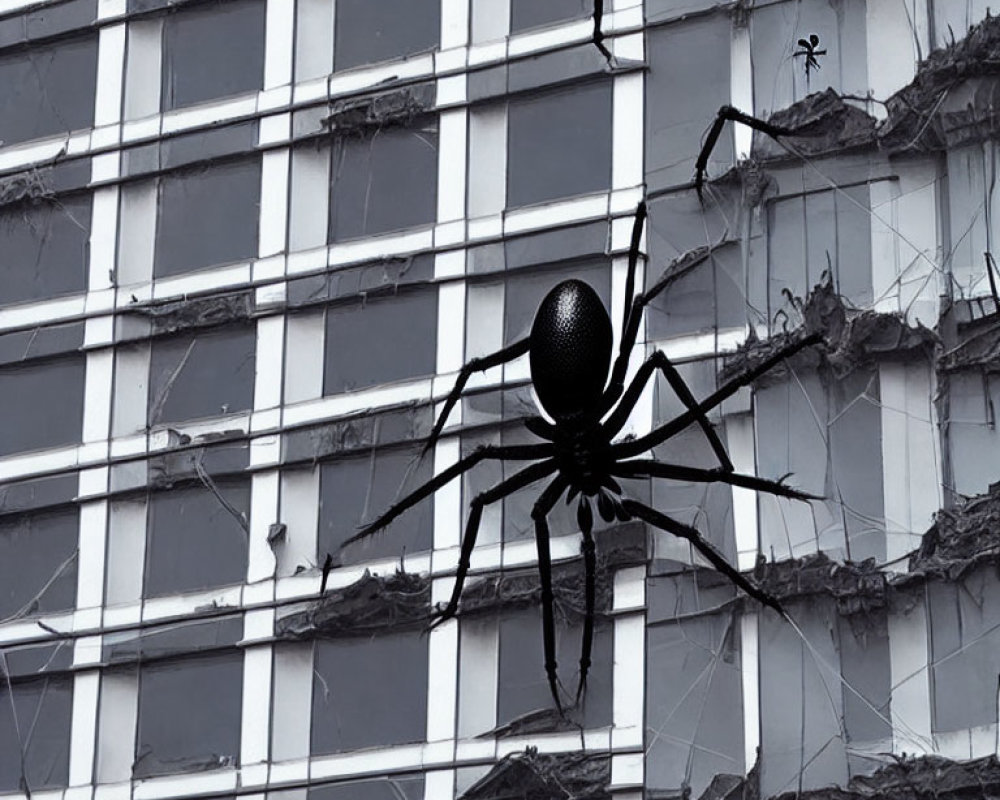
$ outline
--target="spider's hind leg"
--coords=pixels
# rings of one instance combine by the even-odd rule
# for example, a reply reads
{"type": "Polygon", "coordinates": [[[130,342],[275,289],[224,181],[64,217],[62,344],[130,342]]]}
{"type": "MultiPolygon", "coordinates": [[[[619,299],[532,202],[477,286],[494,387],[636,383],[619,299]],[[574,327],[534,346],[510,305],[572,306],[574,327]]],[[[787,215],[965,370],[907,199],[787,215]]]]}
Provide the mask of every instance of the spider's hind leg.
{"type": "Polygon", "coordinates": [[[738,122],[760,131],[774,138],[789,135],[791,131],[783,127],[774,125],[740,111],[732,106],[727,105],[720,108],[716,118],[705,139],[704,144],[696,161],[695,170],[695,187],[700,200],[709,157],[721,133],[726,121],[738,122]]]}
{"type": "Polygon", "coordinates": [[[585,568],[585,612],[580,661],[580,672],[575,701],[578,704],[585,690],[587,677],[590,667],[593,641],[596,587],[596,557],[595,544],[592,533],[593,516],[588,505],[587,514],[583,513],[584,505],[589,502],[586,498],[581,498],[580,512],[578,518],[583,538],[582,548],[585,568]]]}

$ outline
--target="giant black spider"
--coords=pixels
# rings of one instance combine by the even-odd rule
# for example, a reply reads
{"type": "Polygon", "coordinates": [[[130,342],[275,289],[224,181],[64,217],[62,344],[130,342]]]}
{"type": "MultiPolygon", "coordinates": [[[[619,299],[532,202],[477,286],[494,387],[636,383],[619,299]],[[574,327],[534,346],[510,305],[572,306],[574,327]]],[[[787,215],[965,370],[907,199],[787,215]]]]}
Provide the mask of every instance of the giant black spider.
{"type": "MultiPolygon", "coordinates": [[[[819,499],[777,481],[737,473],[706,413],[787,357],[819,339],[811,336],[789,345],[725,385],[699,403],[667,356],[658,349],[644,362],[626,389],[624,379],[645,306],[671,283],[710,257],[712,247],[702,247],[673,263],[654,287],[637,295],[624,310],[621,344],[609,376],[612,352],[611,318],[593,289],[579,280],[565,280],[552,289],[540,304],[529,336],[488,356],[471,360],[463,367],[426,444],[423,453],[435,444],[470,375],[529,353],[532,380],[538,400],[555,424],[537,416],[525,420],[525,426],[545,443],[509,446],[483,445],[397,502],[344,544],[357,541],[385,527],[400,514],[482,460],[540,460],[474,497],[462,542],[454,587],[447,605],[438,612],[434,626],[456,615],[484,506],[555,473],[533,506],[542,606],[545,667],[551,692],[560,713],[563,707],[558,692],[549,532],[546,517],[565,491],[568,502],[580,494],[577,517],[581,532],[585,572],[585,614],[576,702],[585,686],[593,640],[596,568],[591,498],[605,521],[638,519],[688,541],[718,570],[749,595],[781,612],[780,604],[730,565],[718,550],[693,528],[623,495],[617,478],[668,478],[697,482],[720,482],[802,500],[819,499]],[[660,371],[688,411],[641,437],[614,442],[655,370],[660,371]],[[691,425],[700,425],[719,462],[718,468],[704,469],[635,458],[691,425]]],[[[636,212],[628,258],[626,297],[633,297],[637,259],[646,210],[643,202],[636,212]]]]}

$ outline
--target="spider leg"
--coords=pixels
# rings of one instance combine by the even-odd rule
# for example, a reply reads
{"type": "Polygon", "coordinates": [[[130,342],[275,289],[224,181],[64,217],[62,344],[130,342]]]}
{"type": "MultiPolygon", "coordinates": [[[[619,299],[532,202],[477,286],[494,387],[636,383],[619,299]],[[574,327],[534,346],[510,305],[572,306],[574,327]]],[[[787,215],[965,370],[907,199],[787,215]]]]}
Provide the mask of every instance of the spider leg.
{"type": "Polygon", "coordinates": [[[436,422],[431,434],[422,451],[422,455],[432,448],[437,441],[450,413],[459,399],[468,380],[472,374],[478,371],[483,371],[510,361],[528,352],[531,337],[524,338],[494,353],[481,357],[472,359],[462,367],[454,386],[446,399],[444,407],[436,422]]]}
{"type": "Polygon", "coordinates": [[[702,196],[702,191],[708,159],[720,135],[726,121],[739,122],[775,138],[792,134],[792,130],[779,126],[773,125],[757,118],[744,113],[732,106],[726,105],[719,109],[716,119],[711,127],[696,161],[695,187],[700,200],[702,196]]]}
{"type": "Polygon", "coordinates": [[[359,532],[342,543],[341,549],[375,533],[386,526],[404,511],[435,492],[455,477],[469,469],[483,459],[504,460],[531,460],[550,457],[553,453],[552,445],[544,443],[540,444],[506,446],[482,445],[472,453],[458,461],[393,505],[373,522],[363,527],[359,532]]]}
{"type": "Polygon", "coordinates": [[[679,522],[639,502],[626,498],[622,503],[627,512],[662,530],[689,541],[719,571],[750,596],[771,607],[784,617],[785,613],[778,601],[773,597],[759,588],[728,563],[723,556],[712,544],[705,540],[695,528],[679,522]]]}
{"type": "Polygon", "coordinates": [[[616,461],[635,457],[667,440],[681,431],[697,419],[697,413],[704,413],[713,409],[738,391],[741,387],[749,385],[783,360],[793,355],[806,347],[824,341],[819,333],[807,336],[799,341],[784,347],[756,366],[728,382],[690,410],[637,439],[612,445],[611,454],[616,461]]]}
{"type": "Polygon", "coordinates": [[[550,474],[557,468],[554,460],[549,459],[529,466],[491,488],[478,494],[470,503],[471,510],[462,539],[460,556],[452,593],[446,606],[437,616],[430,627],[435,627],[453,617],[457,611],[459,600],[470,565],[471,554],[475,546],[480,522],[484,506],[496,501],[550,474]]]}
{"type": "Polygon", "coordinates": [[[613,438],[623,427],[655,369],[659,369],[681,401],[689,411],[695,414],[695,420],[701,428],[709,442],[724,472],[732,472],[734,467],[723,444],[719,438],[712,423],[698,405],[689,388],[675,367],[661,350],[656,350],[642,365],[627,390],[621,402],[604,424],[604,429],[609,439],[613,438]]]}
{"type": "Polygon", "coordinates": [[[780,480],[776,481],[749,475],[715,469],[710,470],[664,463],[659,461],[643,459],[621,463],[611,469],[611,473],[618,477],[652,477],[665,478],[695,482],[720,482],[803,501],[814,500],[822,500],[823,498],[789,487],[780,480]]]}
{"type": "Polygon", "coordinates": [[[546,518],[569,482],[560,474],[547,486],[534,505],[531,514],[535,527],[543,622],[543,636],[545,668],[551,693],[561,715],[563,711],[557,688],[557,668],[553,606],[551,554],[550,556],[549,531],[546,518]]]}
{"type": "MultiPolygon", "coordinates": [[[[585,691],[587,675],[591,664],[594,624],[596,584],[596,561],[595,544],[592,534],[593,515],[578,514],[583,539],[582,548],[585,570],[585,612],[580,661],[580,675],[575,700],[578,705],[582,695],[585,691]]],[[[581,510],[583,503],[588,503],[587,498],[581,498],[581,510]]]]}

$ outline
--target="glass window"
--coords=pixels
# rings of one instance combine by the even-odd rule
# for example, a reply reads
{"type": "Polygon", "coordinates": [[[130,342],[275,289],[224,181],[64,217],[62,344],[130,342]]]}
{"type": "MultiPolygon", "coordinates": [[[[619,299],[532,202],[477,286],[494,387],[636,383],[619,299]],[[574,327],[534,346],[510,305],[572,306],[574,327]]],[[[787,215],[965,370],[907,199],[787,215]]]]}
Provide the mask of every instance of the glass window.
{"type": "Polygon", "coordinates": [[[77,560],[79,513],[77,508],[60,510],[40,511],[0,518],[0,620],[10,617],[69,610],[75,606],[77,583],[77,560]]]}
{"type": "Polygon", "coordinates": [[[337,0],[335,10],[334,70],[338,71],[365,64],[380,62],[437,48],[440,38],[440,0],[337,0]]]}
{"type": "Polygon", "coordinates": [[[27,789],[34,790],[66,787],[68,782],[73,683],[72,677],[52,677],[9,683],[4,680],[4,702],[0,703],[0,792],[23,792],[27,789]]]}
{"type": "Polygon", "coordinates": [[[98,38],[96,34],[89,34],[81,37],[10,52],[0,55],[0,141],[5,145],[86,128],[93,126],[96,88],[98,38]]]}
{"type": "Polygon", "coordinates": [[[311,744],[313,755],[420,741],[426,737],[427,691],[427,637],[421,630],[350,639],[320,640],[315,643],[311,744]]]}
{"type": "Polygon", "coordinates": [[[148,424],[155,425],[183,421],[245,411],[252,408],[256,359],[256,335],[254,326],[238,326],[220,329],[206,330],[153,340],[151,352],[148,406],[148,424]]]}
{"type": "Polygon", "coordinates": [[[508,142],[507,207],[516,207],[609,189],[611,182],[612,94],[610,81],[604,80],[509,101],[508,109],[508,142]]]}
{"type": "MultiPolygon", "coordinates": [[[[380,449],[327,461],[321,466],[319,520],[318,555],[336,554],[344,541],[355,534],[363,523],[371,521],[390,508],[393,503],[432,477],[433,460],[430,456],[419,459],[419,447],[397,447],[380,449]]],[[[403,558],[405,554],[426,551],[431,547],[433,526],[433,497],[428,497],[407,511],[382,532],[352,547],[347,554],[354,561],[385,557],[403,558]]]]}
{"type": "Polygon", "coordinates": [[[438,292],[436,287],[426,287],[421,289],[405,290],[393,295],[368,299],[362,296],[348,303],[329,307],[326,318],[326,352],[324,382],[324,393],[329,395],[420,376],[430,375],[435,372],[437,349],[438,292]]]}
{"type": "Polygon", "coordinates": [[[310,787],[307,800],[424,800],[424,776],[395,776],[310,787]]]}
{"type": "Polygon", "coordinates": [[[85,369],[86,359],[81,354],[38,362],[0,367],[0,397],[4,398],[4,424],[0,428],[0,457],[18,452],[79,443],[82,436],[85,369]]]}
{"type": "Polygon", "coordinates": [[[89,193],[46,199],[39,202],[25,202],[0,209],[0,251],[5,255],[0,261],[0,303],[4,304],[45,299],[86,290],[88,271],[88,244],[91,219],[91,197],[89,193]]]}
{"type": "Polygon", "coordinates": [[[207,4],[181,10],[165,17],[163,31],[163,61],[161,107],[165,111],[219,98],[262,89],[264,62],[265,0],[240,0],[233,2],[207,4]]]}
{"type": "Polygon", "coordinates": [[[592,12],[592,0],[547,0],[543,3],[536,0],[510,0],[511,18],[510,30],[512,34],[528,29],[565,21],[588,17],[592,12]]]}
{"type": "Polygon", "coordinates": [[[150,495],[144,597],[154,597],[241,583],[246,575],[248,552],[248,526],[250,503],[250,478],[212,479],[212,486],[198,485],[171,489],[150,495]]]}
{"type": "Polygon", "coordinates": [[[159,188],[154,265],[154,277],[163,278],[213,265],[230,263],[256,257],[260,195],[260,157],[253,157],[170,173],[159,178],[159,188]]]}
{"type": "Polygon", "coordinates": [[[434,115],[416,118],[405,126],[384,128],[363,136],[342,136],[335,140],[331,157],[329,241],[335,241],[395,231],[431,223],[436,220],[436,198],[438,163],[438,122],[434,115]]]}
{"type": "Polygon", "coordinates": [[[159,774],[196,771],[237,765],[240,743],[243,684],[243,653],[236,652],[212,656],[142,665],[140,669],[136,758],[133,767],[133,777],[138,778],[159,774]]]}

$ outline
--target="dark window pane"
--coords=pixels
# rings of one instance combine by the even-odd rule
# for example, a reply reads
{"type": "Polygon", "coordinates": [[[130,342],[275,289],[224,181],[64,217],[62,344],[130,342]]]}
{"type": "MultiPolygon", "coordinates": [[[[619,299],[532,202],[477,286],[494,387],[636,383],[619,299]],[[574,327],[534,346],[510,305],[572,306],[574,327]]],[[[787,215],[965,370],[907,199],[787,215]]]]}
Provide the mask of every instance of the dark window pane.
{"type": "Polygon", "coordinates": [[[427,637],[420,630],[364,638],[317,641],[315,648],[311,750],[313,755],[420,741],[426,737],[427,637]]]}
{"type": "Polygon", "coordinates": [[[606,258],[574,263],[572,268],[538,271],[510,275],[506,281],[504,309],[504,343],[509,344],[529,333],[539,306],[547,293],[559,283],[571,278],[585,282],[595,290],[607,311],[611,306],[610,263],[606,258]]]}
{"type": "Polygon", "coordinates": [[[250,478],[213,480],[220,497],[207,486],[197,485],[152,494],[149,503],[149,528],[147,548],[144,597],[153,597],[240,583],[245,579],[247,563],[247,533],[244,527],[249,516],[250,500],[250,478]],[[242,515],[242,523],[233,512],[242,515]]]}
{"type": "Polygon", "coordinates": [[[592,0],[546,0],[542,3],[537,0],[511,0],[511,33],[516,33],[527,29],[564,21],[587,17],[592,13],[592,0]]]}
{"type": "Polygon", "coordinates": [[[403,776],[389,776],[382,778],[316,786],[309,789],[308,800],[424,800],[424,780],[422,776],[415,777],[403,776]]]}
{"type": "Polygon", "coordinates": [[[4,400],[4,424],[0,429],[0,456],[22,451],[79,443],[82,435],[85,365],[85,358],[81,355],[25,365],[0,368],[0,395],[4,400]]]}
{"type": "Polygon", "coordinates": [[[97,34],[6,54],[0,56],[0,140],[6,145],[93,126],[97,70],[97,34]]]}
{"type": "Polygon", "coordinates": [[[333,394],[435,373],[438,291],[432,287],[390,297],[366,301],[362,298],[353,303],[332,307],[327,311],[324,394],[333,394]]]}
{"type": "Polygon", "coordinates": [[[430,223],[436,219],[436,199],[438,152],[437,119],[426,116],[406,127],[388,128],[364,137],[343,137],[336,140],[331,159],[331,199],[329,240],[334,241],[399,230],[430,223]]]}
{"type": "MultiPolygon", "coordinates": [[[[498,723],[504,724],[529,712],[553,707],[553,701],[544,667],[544,646],[542,634],[542,617],[540,607],[505,613],[500,623],[498,682],[498,723]]],[[[591,669],[588,673],[583,721],[584,728],[603,727],[611,724],[613,629],[610,623],[601,622],[595,626],[591,669]]],[[[561,682],[571,691],[575,692],[579,673],[582,621],[570,626],[563,620],[556,619],[556,654],[561,682]]]]}
{"type": "Polygon", "coordinates": [[[514,207],[608,189],[611,178],[611,146],[612,98],[610,81],[601,82],[510,101],[508,115],[508,145],[507,206],[514,207]]]}
{"type": "Polygon", "coordinates": [[[237,765],[240,742],[243,663],[241,652],[223,655],[143,666],[140,673],[137,747],[133,775],[139,777],[166,773],[194,771],[237,765]]]}
{"type": "Polygon", "coordinates": [[[174,173],[160,177],[154,270],[154,277],[162,278],[210,266],[254,258],[257,254],[257,241],[260,183],[260,158],[247,159],[174,173]]]}
{"type": "Polygon", "coordinates": [[[0,264],[0,305],[43,299],[87,290],[87,249],[91,219],[91,196],[86,194],[60,198],[35,204],[22,204],[0,211],[0,250],[3,254],[0,264]]]}
{"type": "Polygon", "coordinates": [[[434,49],[438,46],[440,33],[440,0],[336,0],[334,67],[338,71],[364,64],[369,64],[434,49]]]}
{"type": "Polygon", "coordinates": [[[4,687],[4,702],[0,703],[0,792],[15,792],[24,790],[21,784],[21,754],[23,746],[26,784],[32,790],[67,786],[72,704],[72,678],[47,678],[4,687]],[[7,693],[8,689],[13,695],[13,705],[7,693]]]}
{"type": "MultiPolygon", "coordinates": [[[[418,459],[418,448],[393,448],[340,458],[323,464],[321,470],[318,553],[336,553],[343,542],[356,533],[362,522],[371,521],[390,507],[394,502],[432,477],[432,458],[418,459]]],[[[406,554],[429,550],[432,542],[433,498],[427,498],[409,510],[381,533],[354,546],[347,552],[348,560],[368,560],[379,557],[401,557],[406,554]]]]}
{"type": "Polygon", "coordinates": [[[151,425],[188,420],[248,410],[252,406],[255,374],[256,335],[254,327],[237,327],[200,332],[154,340],[151,351],[148,420],[151,425]]]}
{"type": "Polygon", "coordinates": [[[78,545],[78,510],[74,508],[68,510],[41,512],[0,519],[0,620],[19,613],[30,614],[69,610],[75,605],[77,584],[77,562],[75,556],[78,545]]]}
{"type": "Polygon", "coordinates": [[[218,98],[259,90],[263,87],[265,13],[265,0],[238,0],[238,2],[212,3],[166,16],[163,33],[163,77],[161,107],[164,111],[218,98]]]}

